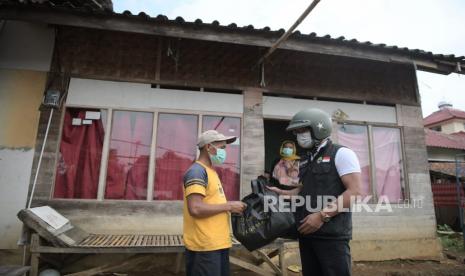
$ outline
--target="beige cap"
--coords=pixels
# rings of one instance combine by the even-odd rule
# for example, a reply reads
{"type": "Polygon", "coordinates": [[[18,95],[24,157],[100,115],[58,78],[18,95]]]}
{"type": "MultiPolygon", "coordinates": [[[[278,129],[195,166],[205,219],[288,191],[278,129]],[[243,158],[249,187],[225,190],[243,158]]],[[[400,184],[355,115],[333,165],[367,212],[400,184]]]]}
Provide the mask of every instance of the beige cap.
{"type": "Polygon", "coordinates": [[[234,136],[225,136],[217,131],[215,130],[207,130],[200,135],[198,139],[198,143],[197,144],[199,148],[201,148],[208,144],[213,142],[224,141],[228,144],[232,143],[238,138],[234,136]]]}

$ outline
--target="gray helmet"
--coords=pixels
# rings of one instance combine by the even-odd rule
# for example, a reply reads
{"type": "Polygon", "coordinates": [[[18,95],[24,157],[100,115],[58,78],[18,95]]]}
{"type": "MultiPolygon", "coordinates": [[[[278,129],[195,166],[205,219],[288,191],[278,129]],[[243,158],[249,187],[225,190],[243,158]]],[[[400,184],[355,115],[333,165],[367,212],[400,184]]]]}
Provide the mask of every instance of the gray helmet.
{"type": "Polygon", "coordinates": [[[331,117],[325,112],[319,109],[315,108],[308,108],[300,111],[293,116],[286,130],[287,131],[292,131],[301,128],[310,128],[314,139],[318,140],[322,140],[330,136],[332,130],[332,126],[331,117]]]}

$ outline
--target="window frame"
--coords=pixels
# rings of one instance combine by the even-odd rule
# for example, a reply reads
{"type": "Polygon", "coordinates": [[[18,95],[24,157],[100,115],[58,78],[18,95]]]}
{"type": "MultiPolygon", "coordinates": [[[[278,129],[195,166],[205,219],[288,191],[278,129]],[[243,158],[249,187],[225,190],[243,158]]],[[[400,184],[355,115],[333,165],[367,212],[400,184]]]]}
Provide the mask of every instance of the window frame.
{"type": "MultiPolygon", "coordinates": [[[[199,135],[203,127],[203,116],[220,116],[238,118],[240,119],[240,175],[242,178],[243,168],[243,148],[242,143],[243,139],[243,113],[232,113],[208,111],[179,109],[153,108],[149,109],[145,108],[104,107],[83,105],[65,104],[62,111],[55,155],[55,159],[52,176],[53,178],[49,200],[60,201],[104,202],[131,202],[135,203],[146,202],[180,202],[183,200],[153,200],[153,192],[156,169],[155,165],[156,161],[156,147],[158,120],[159,113],[168,114],[193,115],[197,116],[197,135],[199,135]],[[105,128],[105,132],[99,176],[97,195],[97,199],[63,198],[54,198],[53,196],[56,183],[56,169],[62,136],[63,127],[65,115],[68,108],[95,109],[107,110],[107,120],[105,128]],[[153,124],[149,162],[147,190],[147,196],[145,200],[106,199],[105,195],[110,139],[112,129],[113,115],[114,111],[149,112],[153,114],[153,124]]],[[[239,186],[239,194],[242,194],[242,186],[240,181],[239,186]]]]}
{"type": "Polygon", "coordinates": [[[345,121],[333,120],[333,133],[337,134],[333,136],[336,143],[340,142],[337,135],[338,127],[340,125],[354,125],[363,126],[367,128],[369,156],[370,164],[370,175],[371,193],[372,199],[368,202],[371,204],[378,202],[377,184],[376,175],[376,160],[374,146],[373,127],[381,127],[388,128],[399,129],[400,141],[399,145],[400,155],[402,159],[402,170],[401,175],[403,180],[400,184],[403,189],[403,199],[399,200],[398,203],[405,203],[409,202],[410,198],[409,180],[407,176],[407,169],[404,140],[404,132],[403,127],[396,124],[386,123],[374,123],[370,122],[350,121],[349,120],[345,121]]]}

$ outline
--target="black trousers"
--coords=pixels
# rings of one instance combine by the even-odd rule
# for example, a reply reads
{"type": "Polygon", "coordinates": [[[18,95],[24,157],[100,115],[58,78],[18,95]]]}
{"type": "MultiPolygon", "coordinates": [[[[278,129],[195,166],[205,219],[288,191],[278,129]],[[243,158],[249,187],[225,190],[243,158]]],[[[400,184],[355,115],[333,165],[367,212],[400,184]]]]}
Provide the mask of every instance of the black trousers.
{"type": "Polygon", "coordinates": [[[212,251],[191,251],[186,248],[185,254],[186,270],[186,276],[229,276],[229,249],[224,249],[212,251]]]}
{"type": "Polygon", "coordinates": [[[351,276],[351,260],[350,249],[348,240],[315,239],[311,238],[299,237],[299,243],[303,276],[351,276]]]}

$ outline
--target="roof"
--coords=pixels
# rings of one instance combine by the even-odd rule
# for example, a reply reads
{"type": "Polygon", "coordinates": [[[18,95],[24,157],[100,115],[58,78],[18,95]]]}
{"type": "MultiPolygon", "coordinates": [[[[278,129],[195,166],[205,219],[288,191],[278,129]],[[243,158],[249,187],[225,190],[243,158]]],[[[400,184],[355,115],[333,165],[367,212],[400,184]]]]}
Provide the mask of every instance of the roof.
{"type": "MultiPolygon", "coordinates": [[[[432,171],[444,174],[455,177],[456,173],[456,166],[455,162],[429,162],[429,167],[430,171],[432,171]]],[[[459,177],[465,177],[465,167],[463,163],[459,163],[459,177]]]]}
{"type": "Polygon", "coordinates": [[[459,132],[451,133],[450,135],[454,136],[461,137],[464,139],[465,139],[465,131],[461,131],[459,132]]]}
{"type": "Polygon", "coordinates": [[[443,148],[456,149],[465,150],[465,137],[460,136],[462,135],[457,135],[447,134],[429,129],[425,128],[425,135],[426,145],[430,147],[436,147],[443,148]]]}
{"type": "Polygon", "coordinates": [[[464,119],[465,121],[465,111],[448,107],[446,107],[436,111],[425,118],[424,117],[423,123],[424,121],[424,126],[426,127],[442,122],[453,119],[464,119]]]}
{"type": "Polygon", "coordinates": [[[111,0],[0,0],[3,2],[0,5],[7,6],[22,6],[43,7],[47,7],[56,9],[79,10],[84,12],[97,11],[106,11],[113,12],[113,5],[111,0]]]}
{"type": "MultiPolygon", "coordinates": [[[[240,27],[233,23],[224,26],[216,20],[211,23],[204,23],[200,18],[192,22],[187,22],[181,17],[170,19],[164,15],[152,17],[143,12],[135,15],[128,11],[121,13],[116,13],[110,8],[103,9],[89,8],[92,2],[112,2],[109,0],[2,0],[0,4],[0,18],[29,21],[41,21],[49,24],[78,26],[102,29],[146,33],[184,38],[199,39],[257,46],[268,47],[286,31],[284,29],[272,30],[268,27],[258,29],[251,25],[240,27]],[[218,34],[239,34],[245,38],[239,40],[237,35],[220,41],[218,34]],[[215,36],[210,33],[202,33],[201,30],[208,31],[215,31],[215,36]],[[63,17],[66,12],[69,18],[63,17]],[[72,3],[86,3],[81,5],[72,3]]],[[[411,64],[415,62],[417,69],[435,73],[448,74],[452,72],[465,74],[465,56],[437,54],[427,51],[383,44],[376,44],[370,41],[362,42],[352,39],[347,39],[343,36],[335,38],[329,35],[319,36],[315,33],[303,34],[296,30],[285,43],[281,44],[280,48],[322,54],[329,54],[367,59],[375,61],[403,63],[411,64]],[[332,46],[336,46],[333,50],[332,46]]]]}

